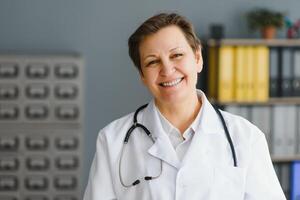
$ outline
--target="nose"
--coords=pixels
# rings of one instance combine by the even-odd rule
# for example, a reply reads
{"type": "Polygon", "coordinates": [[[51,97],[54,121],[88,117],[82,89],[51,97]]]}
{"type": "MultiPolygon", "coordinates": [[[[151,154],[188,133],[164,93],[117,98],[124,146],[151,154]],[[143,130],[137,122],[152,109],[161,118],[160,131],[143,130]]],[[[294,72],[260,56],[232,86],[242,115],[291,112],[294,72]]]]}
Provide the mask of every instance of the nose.
{"type": "Polygon", "coordinates": [[[176,71],[175,66],[176,65],[169,60],[167,59],[162,61],[161,74],[163,76],[168,76],[175,72],[176,71]]]}

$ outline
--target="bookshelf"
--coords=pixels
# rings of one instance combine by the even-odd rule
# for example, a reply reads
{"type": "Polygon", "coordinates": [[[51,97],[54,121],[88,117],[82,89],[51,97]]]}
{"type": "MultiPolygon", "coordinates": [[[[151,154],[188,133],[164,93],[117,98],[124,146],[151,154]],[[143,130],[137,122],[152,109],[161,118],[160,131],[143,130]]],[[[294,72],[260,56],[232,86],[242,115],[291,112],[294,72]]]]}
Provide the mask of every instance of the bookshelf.
{"type": "Polygon", "coordinates": [[[265,133],[275,170],[288,200],[291,195],[292,181],[293,172],[292,168],[300,161],[300,55],[300,39],[272,39],[268,40],[260,39],[226,39],[218,40],[208,39],[205,44],[206,59],[208,63],[207,78],[207,91],[208,97],[212,103],[218,105],[225,110],[244,117],[257,126],[265,133]]]}
{"type": "Polygon", "coordinates": [[[277,156],[271,156],[273,162],[279,163],[282,162],[288,162],[299,161],[300,159],[300,154],[296,154],[298,155],[293,155],[277,156]]]}
{"type": "Polygon", "coordinates": [[[207,45],[210,46],[230,45],[263,45],[271,47],[274,46],[289,47],[300,46],[300,39],[226,39],[218,40],[210,39],[207,41],[207,45]]]}
{"type": "Polygon", "coordinates": [[[212,102],[212,103],[226,106],[227,105],[236,105],[247,106],[255,105],[259,106],[276,105],[299,105],[300,107],[300,97],[272,97],[267,100],[269,101],[261,102],[240,102],[236,101],[224,102],[220,102],[215,99],[211,98],[210,97],[210,102],[212,102]]]}

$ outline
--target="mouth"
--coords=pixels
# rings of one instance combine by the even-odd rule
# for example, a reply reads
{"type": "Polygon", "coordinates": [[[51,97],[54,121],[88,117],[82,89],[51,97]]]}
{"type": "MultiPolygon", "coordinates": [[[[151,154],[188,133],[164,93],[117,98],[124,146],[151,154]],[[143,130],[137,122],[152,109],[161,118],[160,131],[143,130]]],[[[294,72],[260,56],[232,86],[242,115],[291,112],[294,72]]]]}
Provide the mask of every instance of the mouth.
{"type": "Polygon", "coordinates": [[[165,82],[159,83],[160,86],[165,87],[172,87],[178,85],[184,78],[183,76],[182,78],[178,78],[174,80],[169,82],[165,82]]]}

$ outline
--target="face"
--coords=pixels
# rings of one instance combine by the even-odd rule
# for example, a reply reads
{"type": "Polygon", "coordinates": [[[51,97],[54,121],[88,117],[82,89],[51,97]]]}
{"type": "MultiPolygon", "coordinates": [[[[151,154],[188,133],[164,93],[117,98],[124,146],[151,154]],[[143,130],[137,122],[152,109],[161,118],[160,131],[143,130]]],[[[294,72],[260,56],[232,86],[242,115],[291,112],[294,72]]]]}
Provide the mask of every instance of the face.
{"type": "Polygon", "coordinates": [[[185,37],[182,31],[176,26],[169,26],[160,30],[156,33],[145,38],[141,43],[139,48],[141,64],[141,79],[145,86],[147,87],[154,97],[157,104],[168,104],[179,103],[190,98],[196,94],[197,73],[201,72],[203,62],[200,47],[198,51],[194,52],[185,37]]]}

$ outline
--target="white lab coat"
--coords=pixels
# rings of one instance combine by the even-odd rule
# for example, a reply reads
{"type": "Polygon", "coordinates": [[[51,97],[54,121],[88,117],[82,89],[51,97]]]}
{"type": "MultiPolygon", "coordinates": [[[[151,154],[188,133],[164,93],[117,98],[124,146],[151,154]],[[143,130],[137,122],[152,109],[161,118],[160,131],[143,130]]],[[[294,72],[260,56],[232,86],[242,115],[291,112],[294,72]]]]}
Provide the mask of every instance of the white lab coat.
{"type": "Polygon", "coordinates": [[[125,150],[122,160],[121,174],[125,183],[131,183],[135,180],[147,175],[154,176],[160,173],[160,158],[163,162],[163,169],[160,177],[150,181],[143,181],[135,187],[126,188],[121,185],[119,175],[119,160],[125,134],[133,122],[133,113],[111,123],[100,131],[97,141],[97,150],[92,164],[88,184],[84,196],[84,200],[111,200],[115,199],[122,200],[221,200],[284,200],[285,198],[273,168],[264,134],[254,125],[242,118],[226,112],[222,112],[229,130],[236,151],[238,167],[234,167],[231,150],[219,117],[203,93],[199,131],[194,134],[191,144],[182,161],[178,160],[176,153],[167,135],[163,130],[153,101],[143,110],[138,114],[138,122],[142,123],[149,129],[156,139],[154,145],[144,133],[138,130],[133,133],[125,150]]]}

